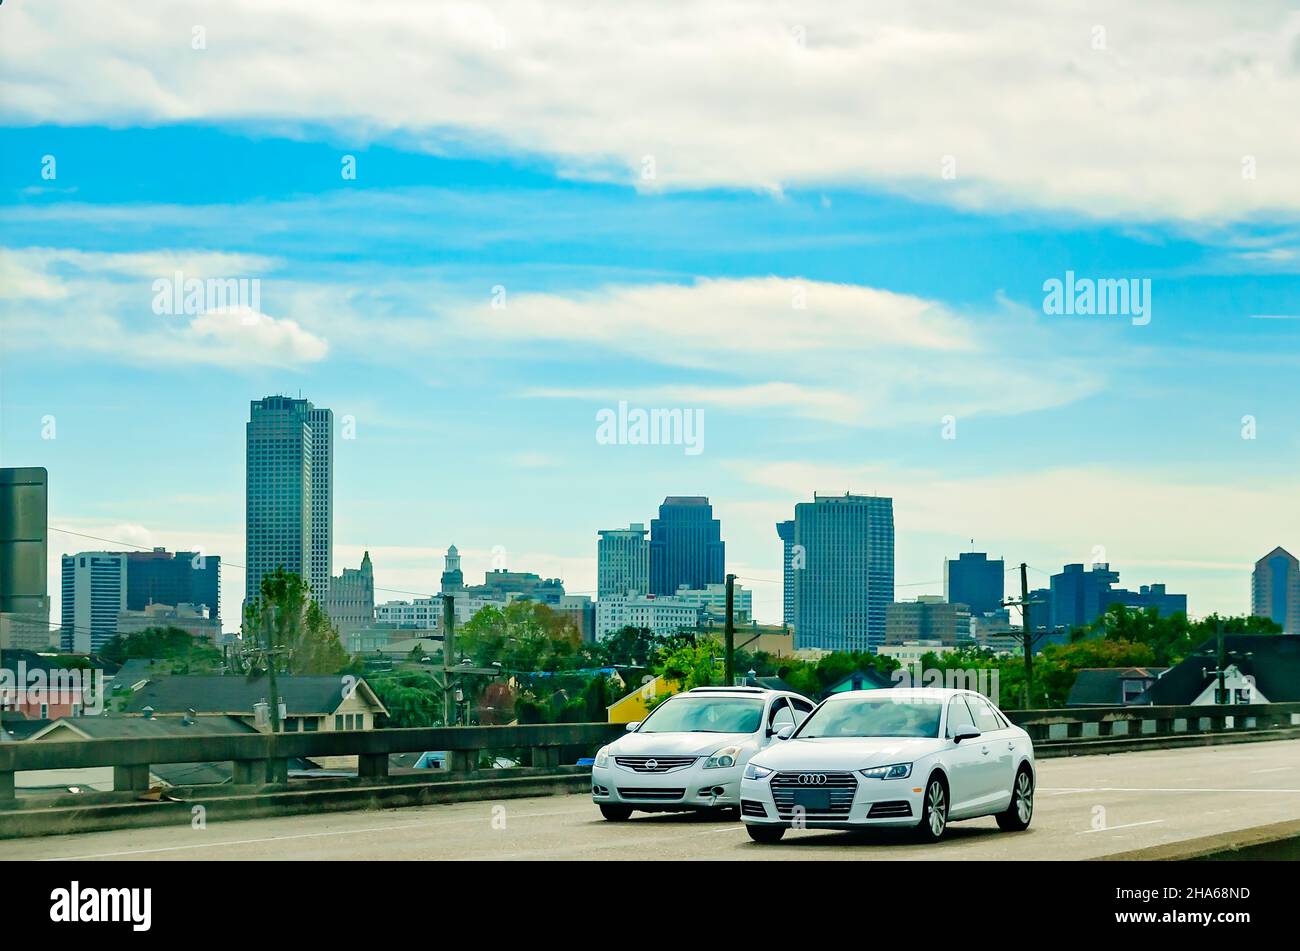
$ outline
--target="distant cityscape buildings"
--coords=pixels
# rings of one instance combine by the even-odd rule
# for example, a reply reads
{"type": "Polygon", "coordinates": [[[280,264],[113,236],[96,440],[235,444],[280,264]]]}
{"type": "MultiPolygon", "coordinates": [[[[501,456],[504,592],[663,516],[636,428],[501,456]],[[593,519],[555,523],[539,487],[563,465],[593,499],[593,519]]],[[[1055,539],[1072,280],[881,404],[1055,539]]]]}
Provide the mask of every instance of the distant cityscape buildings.
{"type": "Polygon", "coordinates": [[[794,550],[795,520],[787,520],[776,523],[777,533],[782,542],[782,624],[793,626],[795,619],[795,596],[794,587],[795,579],[794,550]]]}
{"type": "Polygon", "coordinates": [[[375,620],[375,589],[372,564],[367,550],[358,569],[344,568],[340,575],[332,578],[322,603],[324,609],[339,630],[341,639],[346,643],[349,633],[372,626],[375,620]]]}
{"type": "Polygon", "coordinates": [[[649,557],[649,593],[657,595],[673,595],[679,588],[702,589],[709,584],[722,583],[725,579],[725,556],[719,520],[714,518],[711,504],[705,496],[670,496],[659,506],[659,517],[651,520],[649,557]]]}
{"type": "Polygon", "coordinates": [[[842,496],[814,494],[814,501],[796,504],[793,545],[802,554],[802,566],[794,570],[794,616],[795,648],[849,651],[873,651],[884,644],[886,611],[894,596],[894,543],[893,500],[885,497],[846,494],[842,496]]]}
{"type": "Polygon", "coordinates": [[[64,650],[79,653],[97,652],[116,635],[119,616],[127,607],[127,582],[128,560],[126,553],[92,551],[61,556],[61,626],[62,646],[64,650]]]}
{"type": "Polygon", "coordinates": [[[220,556],[186,551],[172,553],[159,546],[149,551],[123,552],[127,559],[127,611],[142,611],[151,604],[174,606],[185,604],[203,606],[209,618],[220,624],[220,556]]]}
{"type": "Polygon", "coordinates": [[[1004,599],[1006,570],[1004,561],[1000,559],[991,560],[985,552],[961,552],[956,560],[945,560],[944,585],[944,597],[947,602],[966,604],[972,617],[999,611],[1004,599]]]}
{"type": "Polygon", "coordinates": [[[57,639],[57,633],[51,626],[48,584],[48,472],[42,467],[0,468],[0,649],[48,650],[57,639]]]}
{"type": "MultiPolygon", "coordinates": [[[[1106,563],[1096,563],[1086,570],[1082,563],[1066,564],[1061,572],[1052,576],[1049,595],[1051,627],[1055,630],[1068,630],[1093,623],[1115,604],[1138,609],[1156,608],[1163,617],[1187,611],[1187,595],[1168,593],[1164,584],[1142,585],[1138,591],[1112,587],[1119,582],[1119,574],[1106,563]]],[[[1031,607],[1031,620],[1035,617],[1031,607]]]]}
{"type": "Polygon", "coordinates": [[[1269,618],[1281,626],[1285,634],[1300,634],[1300,561],[1283,547],[1276,547],[1256,562],[1252,575],[1252,615],[1269,618]]]}
{"type": "Polygon", "coordinates": [[[611,529],[598,531],[599,540],[597,547],[597,598],[634,591],[645,592],[649,590],[650,576],[650,543],[643,523],[633,523],[626,529],[611,529]]]}
{"type": "Polygon", "coordinates": [[[281,396],[271,396],[250,402],[250,418],[246,426],[246,601],[258,598],[263,577],[281,567],[304,578],[310,586],[314,598],[323,599],[328,590],[332,568],[332,411],[314,407],[309,401],[281,396]]]}
{"type": "Polygon", "coordinates": [[[901,645],[911,642],[923,641],[948,647],[964,646],[972,641],[971,612],[968,606],[960,603],[954,604],[937,595],[923,595],[912,601],[892,603],[887,607],[885,645],[901,645]]]}

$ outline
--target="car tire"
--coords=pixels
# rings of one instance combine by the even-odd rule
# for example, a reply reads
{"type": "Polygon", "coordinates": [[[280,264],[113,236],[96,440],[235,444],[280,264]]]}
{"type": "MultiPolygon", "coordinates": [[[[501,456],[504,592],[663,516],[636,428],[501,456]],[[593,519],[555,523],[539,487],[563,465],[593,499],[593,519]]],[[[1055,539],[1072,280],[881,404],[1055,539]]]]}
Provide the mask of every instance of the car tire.
{"type": "Polygon", "coordinates": [[[608,821],[617,822],[627,821],[633,812],[632,808],[624,805],[614,804],[601,804],[599,808],[603,817],[608,821]]]}
{"type": "Polygon", "coordinates": [[[1022,766],[1017,773],[1013,786],[1011,800],[1007,809],[996,817],[999,828],[1005,831],[1025,831],[1033,818],[1034,777],[1028,766],[1022,766]]]}
{"type": "Polygon", "coordinates": [[[930,843],[939,841],[946,831],[948,823],[949,805],[949,795],[947,785],[938,773],[932,775],[927,782],[923,796],[921,820],[915,828],[915,835],[920,841],[930,843]]]}
{"type": "Polygon", "coordinates": [[[775,844],[780,842],[785,832],[785,826],[759,825],[746,823],[746,830],[752,840],[760,844],[775,844]]]}

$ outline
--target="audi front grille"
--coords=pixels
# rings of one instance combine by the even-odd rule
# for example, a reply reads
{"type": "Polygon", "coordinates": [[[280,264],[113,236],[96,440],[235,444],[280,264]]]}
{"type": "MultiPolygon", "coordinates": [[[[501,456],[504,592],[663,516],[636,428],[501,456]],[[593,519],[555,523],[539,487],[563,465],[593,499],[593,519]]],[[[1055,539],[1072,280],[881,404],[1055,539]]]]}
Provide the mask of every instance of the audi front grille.
{"type": "Polygon", "coordinates": [[[829,793],[829,804],[824,807],[803,807],[803,817],[809,819],[846,816],[850,811],[857,788],[857,780],[852,772],[809,771],[805,772],[777,773],[769,782],[779,816],[783,819],[792,819],[795,815],[795,800],[797,790],[822,790],[829,793]]]}
{"type": "Polygon", "coordinates": [[[619,766],[638,773],[665,773],[688,767],[699,758],[694,756],[615,756],[615,763],[619,766]]]}

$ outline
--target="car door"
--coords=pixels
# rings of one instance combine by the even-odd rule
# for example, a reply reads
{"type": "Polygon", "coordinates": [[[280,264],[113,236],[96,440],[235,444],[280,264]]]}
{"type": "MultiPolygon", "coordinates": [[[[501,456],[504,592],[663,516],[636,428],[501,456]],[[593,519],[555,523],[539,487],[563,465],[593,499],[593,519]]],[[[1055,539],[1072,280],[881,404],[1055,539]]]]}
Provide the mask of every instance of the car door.
{"type": "Polygon", "coordinates": [[[793,727],[798,723],[786,697],[778,697],[771,705],[768,712],[767,727],[764,736],[764,745],[775,741],[775,734],[785,726],[793,727]]]}
{"type": "MultiPolygon", "coordinates": [[[[977,812],[986,794],[984,790],[987,779],[984,768],[987,753],[981,750],[980,738],[964,740],[950,745],[944,753],[943,759],[948,775],[950,800],[950,815],[955,818],[977,812]]],[[[951,741],[961,727],[976,728],[973,717],[962,697],[956,696],[947,703],[945,735],[951,741]]]]}
{"type": "Polygon", "coordinates": [[[967,694],[966,699],[977,728],[981,730],[980,743],[984,762],[983,766],[984,806],[991,811],[1000,811],[1009,805],[1014,776],[1015,742],[1003,721],[984,697],[967,694]]]}

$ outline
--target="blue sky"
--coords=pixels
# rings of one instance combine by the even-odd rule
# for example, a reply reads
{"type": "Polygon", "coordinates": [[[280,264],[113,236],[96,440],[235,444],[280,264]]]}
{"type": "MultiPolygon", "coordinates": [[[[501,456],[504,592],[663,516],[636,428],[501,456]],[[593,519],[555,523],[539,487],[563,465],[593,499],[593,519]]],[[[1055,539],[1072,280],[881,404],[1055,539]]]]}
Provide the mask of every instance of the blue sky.
{"type": "MultiPolygon", "coordinates": [[[[1054,57],[1018,46],[1028,83],[1006,77],[998,26],[950,12],[945,27],[967,43],[933,46],[927,71],[896,53],[950,35],[908,15],[874,41],[835,3],[803,26],[774,14],[768,28],[720,34],[707,57],[665,24],[602,24],[573,7],[546,31],[524,9],[393,31],[340,16],[302,27],[354,68],[345,85],[277,31],[206,19],[206,48],[189,48],[198,14],[179,4],[170,38],[153,25],[101,21],[102,43],[65,34],[62,13],[19,10],[7,36],[0,180],[1,455],[5,464],[49,467],[53,526],[145,545],[198,546],[242,565],[243,431],[249,400],[276,392],[301,394],[355,420],[356,438],[336,442],[336,571],[370,549],[382,597],[436,590],[441,551],[455,542],[473,579],[500,545],[510,567],[563,577],[572,592],[594,588],[595,531],[650,519],[665,494],[708,494],[722,520],[730,570],[752,580],[759,617],[778,619],[780,548],[772,525],[815,492],[875,492],[896,497],[899,597],[941,591],[942,559],[970,546],[1034,565],[1033,584],[1065,562],[1109,559],[1127,585],[1160,581],[1189,594],[1192,613],[1248,610],[1250,563],[1276,545],[1300,546],[1294,487],[1300,323],[1300,191],[1275,170],[1298,157],[1267,111],[1298,88],[1300,27],[1281,5],[1244,14],[1210,6],[1160,38],[1147,15],[1108,10],[1108,47],[1097,51],[1088,15],[1062,15],[1052,39],[1079,45],[1054,57]],[[1070,270],[1083,277],[1151,280],[1151,322],[1043,314],[1043,283],[1070,270]],[[260,279],[260,311],[249,321],[154,314],[152,283],[179,270],[188,277],[260,279]],[[598,444],[595,413],[619,404],[704,411],[704,448],[598,444]],[[909,72],[896,88],[910,109],[856,99],[870,70],[909,72]],[[761,56],[787,57],[815,100],[743,70],[761,56]],[[1200,113],[1250,81],[1255,94],[1206,136],[1200,113]],[[26,49],[53,44],[78,64],[75,90],[26,49]],[[405,93],[385,80],[402,52],[421,56],[405,93]],[[301,81],[259,91],[252,64],[301,81]],[[1195,60],[1193,50],[1238,57],[1230,75],[1195,60]],[[1074,101],[1081,72],[1102,104],[1074,101]],[[667,64],[649,80],[635,68],[642,57],[667,64]],[[127,81],[113,63],[129,62],[150,81],[127,81]],[[680,73],[697,83],[693,99],[679,96],[680,73]],[[355,156],[356,179],[340,175],[344,156],[355,156]]],[[[222,577],[226,617],[242,595],[242,572],[222,577]]],[[[51,556],[93,544],[54,532],[51,556]]],[[[294,16],[292,5],[269,5],[255,16],[294,16]]]]}

